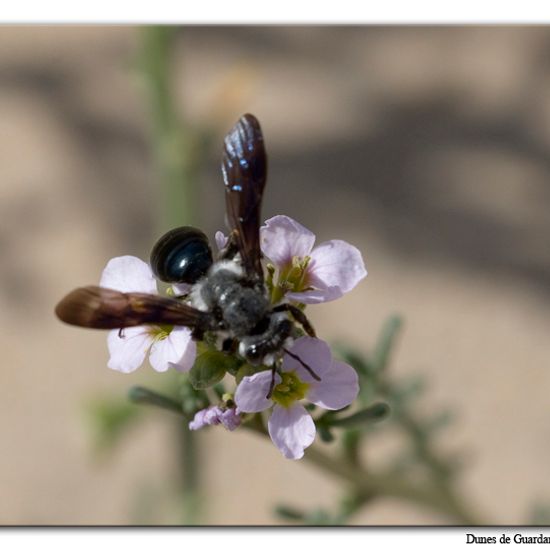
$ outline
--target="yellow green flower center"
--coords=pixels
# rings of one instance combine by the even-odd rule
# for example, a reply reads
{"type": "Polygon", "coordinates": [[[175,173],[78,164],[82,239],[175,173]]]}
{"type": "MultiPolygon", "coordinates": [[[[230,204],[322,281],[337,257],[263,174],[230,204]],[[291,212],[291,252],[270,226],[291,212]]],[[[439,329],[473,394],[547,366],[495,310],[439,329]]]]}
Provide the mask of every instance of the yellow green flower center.
{"type": "MultiPolygon", "coordinates": [[[[311,258],[307,256],[302,258],[298,257],[293,257],[291,262],[280,270],[278,280],[276,284],[272,284],[273,278],[273,272],[270,273],[268,278],[270,283],[267,288],[272,287],[272,302],[277,303],[283,298],[286,292],[300,292],[305,290],[309,287],[308,274],[307,268],[311,258]]],[[[272,271],[275,269],[271,266],[272,271]]]]}
{"type": "Polygon", "coordinates": [[[272,399],[278,404],[284,407],[290,407],[294,402],[304,398],[309,387],[307,383],[302,382],[294,372],[285,372],[281,374],[282,381],[273,389],[272,399]]]}
{"type": "Polygon", "coordinates": [[[155,341],[159,341],[167,338],[173,329],[173,325],[153,325],[149,327],[149,334],[155,341]]]}

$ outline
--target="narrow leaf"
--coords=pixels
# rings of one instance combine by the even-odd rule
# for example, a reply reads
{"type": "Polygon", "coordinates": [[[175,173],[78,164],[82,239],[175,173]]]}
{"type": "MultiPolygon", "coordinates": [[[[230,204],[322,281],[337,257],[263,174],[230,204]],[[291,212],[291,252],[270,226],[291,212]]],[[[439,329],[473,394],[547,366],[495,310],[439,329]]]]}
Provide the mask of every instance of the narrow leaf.
{"type": "Polygon", "coordinates": [[[357,427],[361,426],[368,422],[378,421],[387,417],[390,411],[390,407],[385,403],[380,402],[351,415],[343,418],[331,418],[329,422],[331,427],[340,427],[344,428],[357,427]]]}
{"type": "Polygon", "coordinates": [[[151,405],[175,412],[179,414],[183,414],[182,407],[180,403],[168,397],[141,386],[135,386],[129,389],[128,396],[129,400],[134,403],[151,405]]]}
{"type": "Polygon", "coordinates": [[[398,316],[394,315],[387,320],[383,327],[371,357],[371,362],[376,372],[383,370],[388,365],[391,352],[395,344],[396,339],[400,331],[402,324],[402,319],[398,316]]]}

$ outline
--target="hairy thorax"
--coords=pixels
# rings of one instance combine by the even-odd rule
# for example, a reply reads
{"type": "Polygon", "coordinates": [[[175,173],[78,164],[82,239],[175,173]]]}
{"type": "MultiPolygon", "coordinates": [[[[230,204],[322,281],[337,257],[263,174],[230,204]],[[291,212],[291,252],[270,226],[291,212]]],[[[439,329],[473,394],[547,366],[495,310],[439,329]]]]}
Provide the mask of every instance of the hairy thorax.
{"type": "Polygon", "coordinates": [[[249,281],[243,277],[242,269],[233,262],[220,262],[202,282],[195,291],[192,299],[194,304],[197,308],[214,312],[222,326],[236,337],[240,337],[251,333],[265,318],[269,311],[269,301],[266,295],[263,285],[251,285],[249,281]]]}

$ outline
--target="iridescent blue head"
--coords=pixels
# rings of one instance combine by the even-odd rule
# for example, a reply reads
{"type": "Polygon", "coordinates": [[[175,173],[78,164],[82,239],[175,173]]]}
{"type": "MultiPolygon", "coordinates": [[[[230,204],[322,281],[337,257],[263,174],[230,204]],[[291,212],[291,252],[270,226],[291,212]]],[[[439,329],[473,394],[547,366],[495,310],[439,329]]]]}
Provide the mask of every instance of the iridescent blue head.
{"type": "Polygon", "coordinates": [[[153,248],[150,258],[151,267],[156,277],[162,281],[169,283],[184,283],[193,284],[206,274],[213,262],[212,253],[206,235],[198,229],[186,225],[169,231],[159,239],[153,248]]]}

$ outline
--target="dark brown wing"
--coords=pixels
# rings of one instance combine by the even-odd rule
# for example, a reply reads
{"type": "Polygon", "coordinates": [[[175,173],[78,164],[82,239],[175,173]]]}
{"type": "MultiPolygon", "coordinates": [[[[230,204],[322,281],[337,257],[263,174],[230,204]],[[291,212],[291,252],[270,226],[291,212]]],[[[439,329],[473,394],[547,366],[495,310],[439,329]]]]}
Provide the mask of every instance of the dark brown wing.
{"type": "Polygon", "coordinates": [[[261,202],[266,181],[267,161],[262,133],[257,119],[252,114],[244,114],[224,139],[224,151],[222,159],[222,169],[226,194],[226,209],[229,226],[235,235],[244,267],[249,276],[255,276],[263,280],[263,276],[259,235],[261,202]]]}
{"type": "Polygon", "coordinates": [[[122,328],[146,324],[166,324],[181,325],[206,331],[209,318],[207,313],[197,310],[175,299],[150,294],[138,293],[124,293],[111,289],[95,286],[88,286],[75,289],[59,302],[55,310],[57,317],[66,323],[82,327],[106,329],[122,328]]]}

